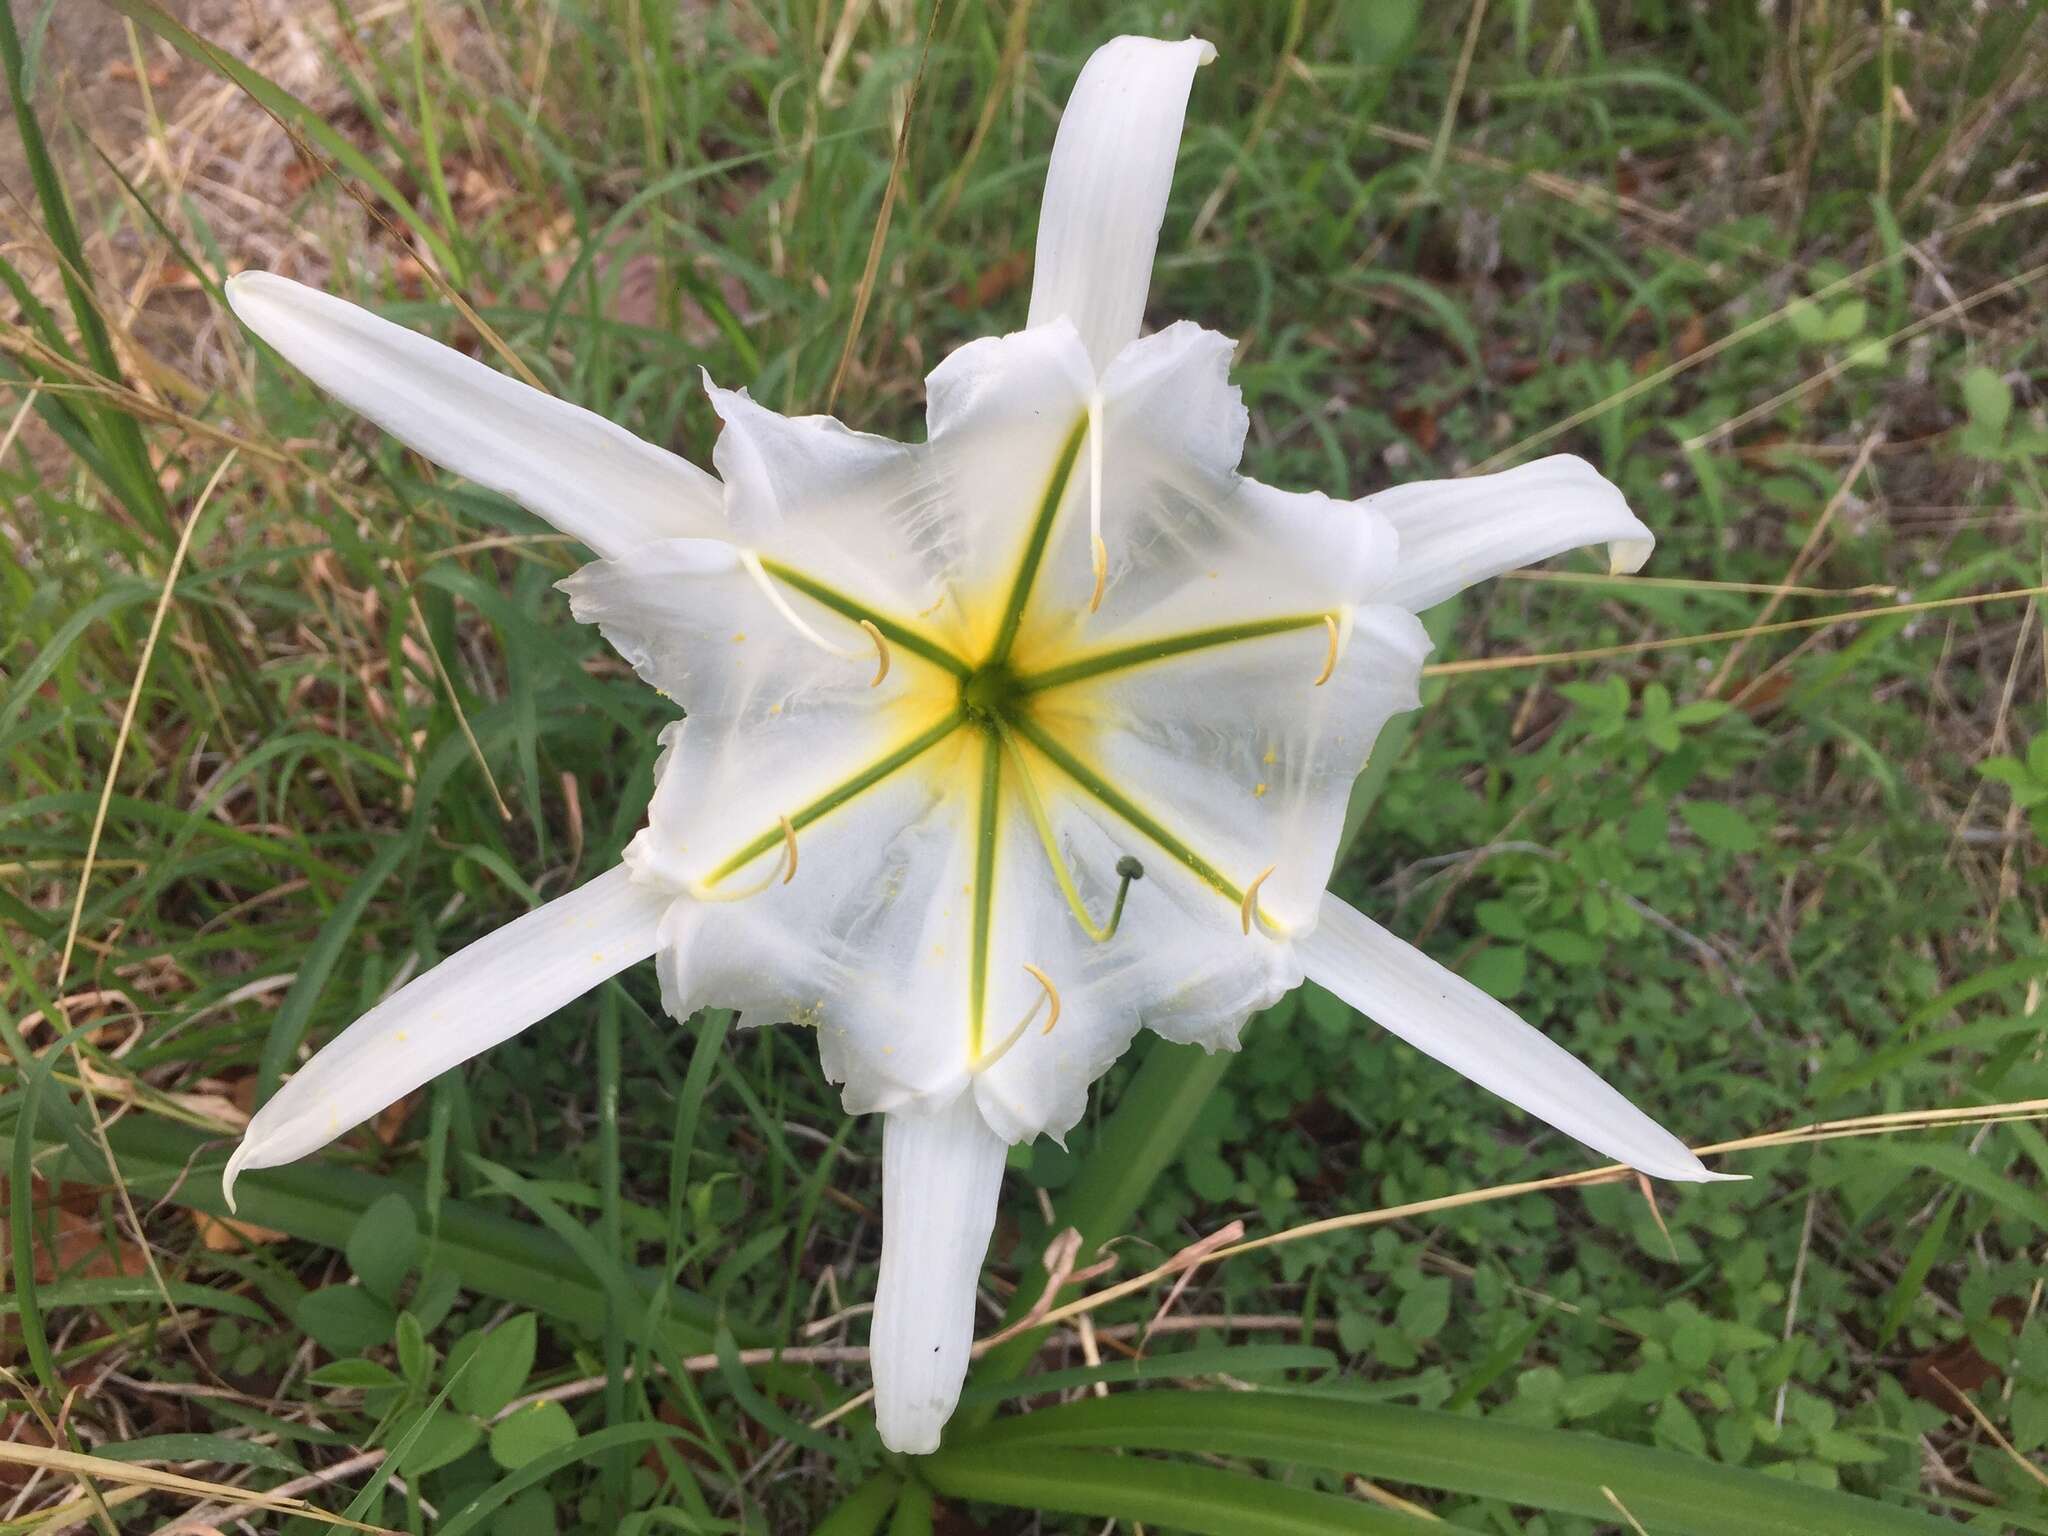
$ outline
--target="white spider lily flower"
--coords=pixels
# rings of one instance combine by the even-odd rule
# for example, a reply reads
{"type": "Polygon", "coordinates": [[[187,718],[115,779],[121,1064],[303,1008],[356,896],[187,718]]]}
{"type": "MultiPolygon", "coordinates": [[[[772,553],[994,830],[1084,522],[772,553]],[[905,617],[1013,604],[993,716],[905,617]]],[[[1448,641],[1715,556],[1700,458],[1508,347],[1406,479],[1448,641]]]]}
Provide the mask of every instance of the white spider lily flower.
{"type": "Polygon", "coordinates": [[[426,456],[515,500],[601,556],[562,584],[574,607],[686,715],[667,729],[648,821],[617,867],[471,945],[378,1005],[296,1072],[254,1118],[225,1175],[300,1158],[422,1084],[650,954],[675,1018],[710,1004],[811,1026],[849,1113],[884,1112],[883,1255],[871,1337],[878,1428],[892,1449],[929,1452],[959,1397],[1008,1144],[1072,1128],[1090,1087],[1145,1026],[1172,1040],[1234,1049],[1244,1020],[1310,976],[1400,1037],[1607,1156],[1671,1180],[1714,1178],[1686,1148],[1534,1027],[1326,892],[1351,784],[1388,717],[1414,706],[1428,640],[1414,613],[1480,579],[1586,544],[1609,543],[1621,570],[1641,565],[1652,537],[1597,472],[1565,456],[1485,478],[1404,486],[1354,503],[1269,488],[1237,473],[1248,417],[1226,374],[1234,343],[1185,321],[1141,338],[1141,315],[1190,85],[1210,45],[1123,37],[1097,51],[1079,78],[1052,151],[1027,329],[963,345],[929,375],[927,442],[903,445],[706,385],[723,424],[711,476],[603,421],[337,299],[260,272],[228,285],[239,318],[317,383],[426,456]]]}

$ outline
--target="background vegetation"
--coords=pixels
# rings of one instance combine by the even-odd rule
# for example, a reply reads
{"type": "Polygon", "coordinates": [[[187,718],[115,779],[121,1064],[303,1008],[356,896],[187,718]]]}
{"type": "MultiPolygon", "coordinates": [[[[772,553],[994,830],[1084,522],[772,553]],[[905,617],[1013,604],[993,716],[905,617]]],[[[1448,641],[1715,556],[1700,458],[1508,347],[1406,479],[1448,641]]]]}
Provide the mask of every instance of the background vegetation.
{"type": "Polygon", "coordinates": [[[1090,7],[797,0],[186,4],[19,1],[0,36],[20,137],[0,147],[6,235],[0,470],[11,556],[0,579],[0,938],[8,1262],[0,1279],[0,1531],[278,1526],[256,1489],[412,1532],[1082,1529],[1082,1515],[1199,1531],[1762,1532],[2048,1529],[2048,1321],[2043,1321],[2044,857],[2048,801],[2042,620],[2048,48],[2037,4],[1529,0],[1090,7]],[[1504,580],[1447,614],[1429,705],[1376,755],[1340,889],[1541,1024],[1700,1145],[1841,1117],[1941,1109],[1952,1124],[1727,1153],[1750,1183],[1681,1189],[1593,1183],[1451,1208],[1443,1196],[1584,1167],[1585,1156],[1310,990],[1255,1024],[1239,1059],[1142,1046],[1104,1083],[1070,1144],[1019,1150],[985,1287],[990,1330],[1044,1289],[1047,1245],[1071,1223],[1134,1274],[1237,1219],[1255,1236],[1350,1212],[1380,1216],[1201,1269],[1024,1337],[984,1360],[942,1456],[886,1459],[855,1403],[877,1241],[879,1123],[844,1118],[801,1032],[667,1021],[636,971],[303,1165],[246,1180],[245,1224],[222,1220],[217,1176],[236,1126],[281,1072],[405,976],[610,862],[641,819],[663,707],[550,592],[577,553],[495,498],[435,474],[246,342],[218,299],[230,270],[279,269],[483,352],[436,270],[552,389],[704,460],[713,430],[696,367],[789,410],[835,409],[860,428],[916,434],[923,372],[959,340],[1021,323],[1038,193],[1059,104],[1090,48],[1122,29],[1209,37],[1151,298],[1155,320],[1187,315],[1240,338],[1253,474],[1343,494],[1575,448],[1615,477],[1662,540],[1648,581],[1504,580]],[[930,32],[895,198],[890,152],[930,32]]]}

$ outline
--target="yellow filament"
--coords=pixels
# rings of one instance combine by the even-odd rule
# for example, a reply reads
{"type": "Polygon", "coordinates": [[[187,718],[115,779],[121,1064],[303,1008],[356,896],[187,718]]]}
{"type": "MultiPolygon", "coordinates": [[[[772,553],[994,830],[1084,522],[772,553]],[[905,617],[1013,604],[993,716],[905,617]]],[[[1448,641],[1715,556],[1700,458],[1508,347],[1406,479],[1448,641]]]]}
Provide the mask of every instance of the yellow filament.
{"type": "Polygon", "coordinates": [[[1264,881],[1277,870],[1277,865],[1270,865],[1250,882],[1244,892],[1241,904],[1241,927],[1244,934],[1250,936],[1256,905],[1257,894],[1264,881]]]}
{"type": "Polygon", "coordinates": [[[779,592],[764,568],[758,555],[750,550],[741,550],[738,555],[744,567],[777,612],[806,640],[828,653],[850,658],[857,654],[828,641],[803,619],[779,592]]]}
{"type": "Polygon", "coordinates": [[[1333,674],[1339,658],[1339,626],[1334,616],[1325,614],[1323,620],[1327,634],[1327,651],[1321,671],[1315,680],[1314,686],[1322,687],[1333,674]]]}
{"type": "Polygon", "coordinates": [[[787,860],[787,868],[782,877],[782,883],[786,885],[792,881],[798,866],[798,849],[794,827],[788,815],[784,814],[778,817],[784,835],[787,860]]]}
{"type": "Polygon", "coordinates": [[[1040,983],[1043,990],[1024,1015],[992,1053],[976,1055],[972,1070],[978,1072],[994,1067],[1021,1039],[1044,1005],[1050,1000],[1054,1014],[1045,1027],[1048,1032],[1059,1016],[1060,1005],[1057,992],[1041,970],[1027,963],[1024,967],[1040,983]]]}
{"type": "Polygon", "coordinates": [[[1087,407],[1087,437],[1089,453],[1089,494],[1091,553],[1094,581],[1089,607],[1090,614],[1098,611],[1105,588],[1107,572],[1107,550],[1101,533],[1102,525],[1103,455],[1102,432],[1103,400],[1099,389],[1090,392],[1087,407]]]}
{"type": "Polygon", "coordinates": [[[1057,1023],[1061,1013],[1061,1000],[1057,989],[1044,971],[1035,965],[1025,962],[1023,967],[1032,977],[1038,981],[1051,1005],[1051,1013],[1041,1033],[1049,1034],[1057,1023]]]}
{"type": "Polygon", "coordinates": [[[872,620],[862,618],[859,622],[861,628],[865,630],[873,642],[877,652],[878,664],[876,673],[870,684],[871,688],[879,686],[887,677],[891,664],[891,653],[879,628],[872,620]]]}

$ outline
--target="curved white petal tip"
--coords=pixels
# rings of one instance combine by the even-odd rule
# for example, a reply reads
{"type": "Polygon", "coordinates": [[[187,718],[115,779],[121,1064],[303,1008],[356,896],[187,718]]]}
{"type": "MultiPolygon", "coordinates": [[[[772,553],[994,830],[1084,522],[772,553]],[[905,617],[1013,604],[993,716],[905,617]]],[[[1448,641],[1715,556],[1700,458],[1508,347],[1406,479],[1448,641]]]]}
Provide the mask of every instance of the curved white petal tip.
{"type": "Polygon", "coordinates": [[[290,1163],[320,1148],[446,1070],[525,1029],[604,980],[653,953],[662,919],[675,897],[636,885],[622,864],[481,938],[412,981],[357,1020],[291,1076],[253,1116],[223,1174],[223,1192],[233,1210],[233,1184],[242,1171],[290,1163]]]}
{"type": "Polygon", "coordinates": [[[1585,1065],[1483,991],[1393,935],[1333,895],[1324,896],[1316,929],[1295,943],[1305,974],[1395,1035],[1487,1089],[1613,1160],[1656,1177],[1683,1182],[1710,1182],[1742,1177],[1714,1173],[1682,1142],[1642,1112],[1585,1065]]]}
{"type": "Polygon", "coordinates": [[[1648,539],[1613,540],[1608,546],[1610,575],[1636,574],[1646,564],[1654,549],[1654,540],[1648,539]]]}

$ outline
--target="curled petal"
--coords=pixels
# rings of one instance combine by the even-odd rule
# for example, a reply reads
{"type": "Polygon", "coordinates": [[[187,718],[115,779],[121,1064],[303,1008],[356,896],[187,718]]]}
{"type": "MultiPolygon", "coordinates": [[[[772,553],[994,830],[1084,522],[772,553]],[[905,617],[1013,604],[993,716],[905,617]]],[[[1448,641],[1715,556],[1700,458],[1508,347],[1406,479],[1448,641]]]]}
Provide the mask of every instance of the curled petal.
{"type": "Polygon", "coordinates": [[[1138,334],[1194,71],[1215,57],[1214,47],[1198,38],[1175,42],[1127,36],[1112,40],[1093,53],[1075,84],[1057,131],[1041,212],[1028,325],[1037,326],[1065,316],[1075,324],[1098,371],[1138,334]]]}
{"type": "Polygon", "coordinates": [[[316,384],[437,464],[507,496],[554,527],[610,558],[656,539],[689,536],[725,537],[722,490],[717,480],[680,457],[644,441],[592,412],[553,397],[344,300],[267,272],[244,272],[228,280],[226,294],[238,318],[316,384]]]}
{"type": "Polygon", "coordinates": [[[1411,483],[1365,498],[1360,505],[1387,516],[1399,535],[1399,557],[1393,581],[1376,598],[1420,612],[1478,582],[1587,545],[1608,543],[1611,574],[1634,573],[1648,560],[1655,537],[1630,511],[1620,492],[1581,458],[1558,454],[1496,475],[1411,483]]]}
{"type": "Polygon", "coordinates": [[[1643,1172],[1671,1180],[1699,1182],[1729,1177],[1709,1172],[1683,1143],[1650,1119],[1582,1063],[1494,999],[1333,896],[1325,896],[1315,931],[1295,943],[1307,976],[1413,1046],[1591,1148],[1643,1172]]]}
{"type": "Polygon", "coordinates": [[[1006,1145],[987,1125],[969,1092],[935,1114],[900,1112],[887,1115],[884,1136],[883,1252],[870,1338],[877,1424],[885,1446],[905,1454],[924,1454],[937,1449],[942,1428],[956,1406],[971,1354],[977,1281],[991,1237],[1005,1159],[1006,1145]]]}
{"type": "Polygon", "coordinates": [[[621,865],[476,941],[376,1005],[298,1070],[252,1119],[223,1176],[230,1207],[238,1173],[288,1163],[315,1151],[429,1080],[527,1028],[611,976],[654,953],[658,924],[673,898],[632,883],[621,865]]]}

